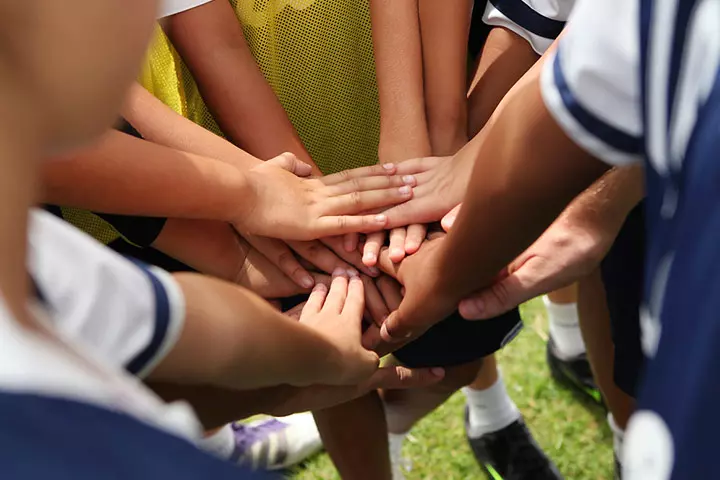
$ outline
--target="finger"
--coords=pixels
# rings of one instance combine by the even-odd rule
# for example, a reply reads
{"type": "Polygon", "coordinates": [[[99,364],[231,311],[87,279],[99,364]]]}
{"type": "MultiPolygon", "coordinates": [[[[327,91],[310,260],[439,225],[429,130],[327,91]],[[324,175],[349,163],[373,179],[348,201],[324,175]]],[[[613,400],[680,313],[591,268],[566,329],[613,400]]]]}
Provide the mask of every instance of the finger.
{"type": "Polygon", "coordinates": [[[362,315],[365,307],[364,284],[363,280],[358,276],[350,277],[346,298],[342,310],[342,315],[354,321],[357,321],[358,326],[362,323],[362,315]]]}
{"type": "Polygon", "coordinates": [[[443,238],[448,235],[445,232],[441,231],[430,231],[427,235],[427,240],[431,241],[443,238]]]}
{"type": "Polygon", "coordinates": [[[377,268],[366,266],[362,261],[362,257],[359,251],[356,249],[350,252],[346,251],[344,247],[341,244],[343,237],[327,237],[319,240],[328,247],[340,258],[352,266],[358,269],[367,275],[374,277],[378,276],[380,272],[377,268]]]}
{"type": "Polygon", "coordinates": [[[372,209],[394,205],[404,202],[412,198],[413,188],[407,185],[404,185],[398,188],[392,188],[364,191],[358,191],[336,196],[328,197],[322,201],[319,211],[326,216],[354,215],[372,209]]]}
{"type": "Polygon", "coordinates": [[[412,187],[417,186],[417,178],[413,175],[405,175],[399,176],[395,175],[389,176],[379,176],[359,178],[355,178],[339,183],[327,186],[322,191],[328,196],[338,196],[354,192],[358,192],[389,189],[395,187],[400,187],[404,185],[412,187]]]}
{"type": "Polygon", "coordinates": [[[453,225],[460,211],[462,204],[458,205],[442,218],[441,225],[445,232],[449,232],[453,225]]]}
{"type": "MultiPolygon", "coordinates": [[[[511,274],[487,288],[460,302],[459,311],[462,317],[469,320],[479,320],[492,318],[502,314],[535,297],[554,290],[562,286],[564,282],[553,283],[539,280],[538,275],[528,276],[524,270],[511,274]]],[[[527,268],[532,268],[532,262],[527,262],[531,264],[527,268]]]]}
{"type": "Polygon", "coordinates": [[[367,236],[363,250],[362,261],[366,266],[374,267],[376,266],[380,250],[384,243],[385,242],[386,232],[382,231],[380,232],[372,233],[367,236]]]}
{"type": "Polygon", "coordinates": [[[363,332],[361,343],[363,347],[368,350],[375,350],[377,346],[381,344],[382,340],[380,336],[380,326],[373,323],[363,332]]]}
{"type": "Polygon", "coordinates": [[[353,267],[344,261],[319,241],[302,242],[298,241],[289,241],[288,244],[300,256],[320,270],[324,272],[332,273],[339,268],[348,271],[354,270],[353,267]]]}
{"type": "Polygon", "coordinates": [[[300,316],[300,321],[303,321],[310,316],[317,315],[322,309],[328,294],[328,288],[323,284],[319,284],[314,287],[307,300],[300,316]]]}
{"type": "Polygon", "coordinates": [[[292,279],[294,283],[306,289],[312,288],[314,284],[313,277],[300,263],[286,243],[280,240],[261,237],[247,236],[246,239],[250,244],[283,272],[287,276],[292,279]]]}
{"type": "Polygon", "coordinates": [[[379,253],[377,266],[380,270],[387,275],[397,280],[399,265],[393,262],[390,257],[390,249],[387,247],[382,247],[379,253]]]}
{"type": "MultiPolygon", "coordinates": [[[[387,217],[387,228],[395,228],[417,223],[428,223],[437,221],[443,216],[436,213],[437,207],[436,201],[429,195],[421,195],[421,191],[413,191],[413,198],[408,201],[386,209],[380,213],[387,217]]],[[[421,186],[416,188],[420,190],[421,186]]]]}
{"type": "Polygon", "coordinates": [[[375,232],[384,229],[387,222],[387,217],[382,214],[373,215],[351,216],[327,216],[319,218],[315,223],[316,225],[315,232],[318,237],[330,237],[352,232],[367,233],[375,232]]]}
{"type": "Polygon", "coordinates": [[[390,163],[386,164],[378,164],[366,167],[362,167],[343,171],[333,174],[324,176],[318,179],[321,182],[326,185],[333,185],[357,178],[361,178],[377,176],[385,176],[394,175],[397,169],[396,165],[390,163]]]}
{"type": "Polygon", "coordinates": [[[364,386],[369,391],[380,389],[402,389],[428,387],[437,383],[445,377],[445,369],[438,367],[434,368],[410,369],[400,366],[391,366],[378,369],[364,386]]]}
{"type": "Polygon", "coordinates": [[[350,233],[343,236],[343,246],[346,252],[350,253],[356,250],[358,245],[359,239],[359,233],[350,233]]]}
{"type": "Polygon", "coordinates": [[[365,305],[370,314],[370,318],[377,326],[381,325],[390,312],[381,292],[375,282],[370,278],[364,275],[362,278],[365,290],[365,305]]]}
{"type": "Polygon", "coordinates": [[[286,152],[267,161],[267,163],[278,166],[300,177],[308,177],[312,172],[312,167],[309,165],[299,160],[293,153],[286,152]]]}
{"type": "Polygon", "coordinates": [[[378,289],[383,298],[385,304],[388,310],[393,311],[398,308],[402,300],[402,296],[401,287],[399,283],[393,279],[387,276],[383,276],[375,281],[378,289]]]}
{"type": "Polygon", "coordinates": [[[427,231],[427,226],[424,224],[413,224],[408,227],[405,242],[405,254],[410,255],[416,253],[425,239],[427,231]]]}
{"type": "Polygon", "coordinates": [[[452,157],[419,157],[421,158],[410,159],[402,162],[397,165],[396,173],[400,175],[415,174],[425,172],[435,167],[439,166],[448,161],[452,157]]]}
{"type": "Polygon", "coordinates": [[[405,256],[405,246],[406,234],[407,232],[405,228],[402,227],[391,230],[390,235],[389,255],[391,260],[395,263],[400,262],[405,256]]]}
{"type": "Polygon", "coordinates": [[[382,326],[380,330],[380,335],[383,341],[390,344],[403,344],[407,343],[421,334],[423,332],[418,332],[419,327],[403,320],[399,309],[391,313],[382,326]]]}
{"type": "Polygon", "coordinates": [[[348,278],[345,271],[339,269],[333,273],[333,280],[323,308],[323,310],[333,314],[339,315],[342,311],[348,292],[348,278]]]}

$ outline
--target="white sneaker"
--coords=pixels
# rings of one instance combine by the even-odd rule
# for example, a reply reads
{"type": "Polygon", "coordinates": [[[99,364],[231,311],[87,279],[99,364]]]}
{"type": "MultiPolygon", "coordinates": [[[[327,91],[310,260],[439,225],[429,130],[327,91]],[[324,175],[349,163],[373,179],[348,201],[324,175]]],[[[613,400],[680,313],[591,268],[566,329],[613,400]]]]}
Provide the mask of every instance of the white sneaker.
{"type": "Polygon", "coordinates": [[[277,470],[284,469],[299,463],[316,453],[322,448],[322,442],[318,431],[311,413],[302,413],[280,418],[267,418],[246,424],[239,422],[232,423],[235,446],[230,460],[250,467],[255,470],[277,470]]]}

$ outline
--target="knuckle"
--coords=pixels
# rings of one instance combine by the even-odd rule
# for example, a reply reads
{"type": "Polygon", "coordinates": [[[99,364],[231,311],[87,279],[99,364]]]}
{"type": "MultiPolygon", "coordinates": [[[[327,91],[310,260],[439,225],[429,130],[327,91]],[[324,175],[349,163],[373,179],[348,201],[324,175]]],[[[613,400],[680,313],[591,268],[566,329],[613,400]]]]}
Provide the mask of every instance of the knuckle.
{"type": "Polygon", "coordinates": [[[340,231],[345,230],[348,226],[348,220],[346,216],[341,216],[337,217],[337,226],[340,231]]]}
{"type": "Polygon", "coordinates": [[[357,206],[361,205],[362,201],[362,197],[360,193],[361,192],[355,191],[350,193],[350,201],[351,205],[356,206],[357,206]]]}

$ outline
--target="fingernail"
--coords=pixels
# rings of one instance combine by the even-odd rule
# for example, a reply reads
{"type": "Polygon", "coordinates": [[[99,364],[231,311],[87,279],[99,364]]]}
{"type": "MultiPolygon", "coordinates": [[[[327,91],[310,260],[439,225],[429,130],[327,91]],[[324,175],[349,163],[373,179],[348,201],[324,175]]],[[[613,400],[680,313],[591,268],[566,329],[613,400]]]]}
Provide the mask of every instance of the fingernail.
{"type": "Polygon", "coordinates": [[[378,223],[383,223],[383,224],[387,221],[387,217],[384,215],[376,215],[375,217],[375,221],[378,223]]]}
{"type": "Polygon", "coordinates": [[[410,185],[414,184],[415,182],[415,177],[412,175],[406,175],[402,177],[402,180],[405,184],[410,185]]]}
{"type": "Polygon", "coordinates": [[[409,338],[412,337],[413,333],[412,335],[412,332],[408,332],[405,336],[405,338],[409,338]]]}
{"type": "Polygon", "coordinates": [[[445,373],[445,372],[444,368],[438,367],[433,367],[435,368],[431,368],[430,371],[434,376],[439,377],[443,377],[445,373]]]}
{"type": "Polygon", "coordinates": [[[315,285],[313,289],[314,292],[325,291],[327,290],[327,286],[325,284],[319,283],[315,285]]]}
{"type": "Polygon", "coordinates": [[[391,252],[391,256],[394,258],[401,257],[403,257],[405,253],[404,250],[403,250],[399,248],[393,248],[391,252]]]}
{"type": "Polygon", "coordinates": [[[363,254],[363,262],[374,262],[378,259],[377,258],[376,254],[370,252],[363,254]]]}
{"type": "Polygon", "coordinates": [[[389,171],[394,169],[395,167],[393,163],[385,163],[387,164],[383,164],[382,166],[384,169],[389,171]]]}
{"type": "Polygon", "coordinates": [[[315,284],[314,280],[311,276],[307,275],[309,276],[303,276],[301,280],[301,283],[304,288],[311,288],[315,284]]]}
{"type": "Polygon", "coordinates": [[[359,273],[357,270],[353,269],[347,269],[346,271],[348,276],[352,278],[355,277],[359,277],[359,273]]]}
{"type": "Polygon", "coordinates": [[[337,277],[346,275],[346,270],[340,267],[336,267],[338,268],[335,268],[332,275],[334,276],[332,277],[337,277]]]}
{"type": "Polygon", "coordinates": [[[403,186],[399,188],[399,193],[402,195],[408,195],[411,193],[412,189],[410,186],[406,185],[403,186]]]}
{"type": "Polygon", "coordinates": [[[380,274],[380,272],[378,268],[374,267],[368,267],[368,271],[369,271],[371,275],[376,276],[380,274]]]}

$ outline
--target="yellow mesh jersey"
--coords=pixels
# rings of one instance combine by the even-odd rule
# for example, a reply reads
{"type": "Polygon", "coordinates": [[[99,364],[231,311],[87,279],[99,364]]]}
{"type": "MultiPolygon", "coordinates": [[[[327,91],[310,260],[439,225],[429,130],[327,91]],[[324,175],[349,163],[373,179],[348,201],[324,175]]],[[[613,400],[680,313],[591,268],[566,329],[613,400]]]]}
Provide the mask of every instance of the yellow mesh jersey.
{"type": "MultiPolygon", "coordinates": [[[[266,79],[275,92],[313,159],[324,173],[328,173],[376,163],[379,132],[379,114],[368,0],[230,0],[242,25],[247,41],[266,79]]],[[[222,133],[205,106],[187,68],[182,63],[162,32],[158,31],[141,79],[144,86],[177,112],[216,133],[222,133]]]]}

